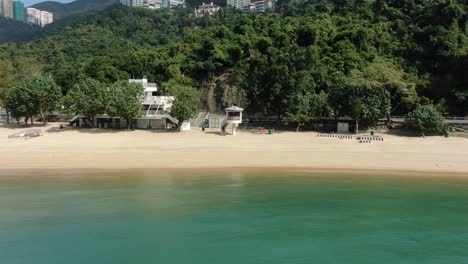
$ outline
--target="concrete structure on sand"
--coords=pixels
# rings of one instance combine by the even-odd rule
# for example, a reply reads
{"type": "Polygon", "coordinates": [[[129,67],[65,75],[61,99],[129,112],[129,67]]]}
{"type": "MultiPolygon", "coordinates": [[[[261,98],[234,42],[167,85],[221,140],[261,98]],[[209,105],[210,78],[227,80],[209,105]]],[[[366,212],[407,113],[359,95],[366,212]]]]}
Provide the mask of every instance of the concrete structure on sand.
{"type": "Polygon", "coordinates": [[[232,126],[232,135],[236,135],[236,132],[238,127],[242,122],[242,113],[244,109],[241,108],[236,106],[232,106],[230,107],[225,109],[226,115],[226,117],[221,126],[221,130],[223,135],[225,134],[227,126],[230,125],[232,126]]]}
{"type": "MultiPolygon", "coordinates": [[[[156,83],[149,83],[145,76],[143,79],[129,79],[129,83],[136,83],[141,85],[144,90],[144,96],[142,102],[142,109],[143,115],[137,118],[131,119],[132,127],[142,129],[150,129],[163,130],[175,128],[178,125],[179,121],[171,116],[170,113],[174,99],[174,96],[163,96],[159,95],[156,83]]],[[[103,114],[95,117],[93,121],[92,126],[99,128],[112,128],[117,129],[130,127],[125,119],[118,117],[112,117],[106,114],[103,114]]],[[[83,115],[78,115],[70,120],[70,124],[77,126],[86,126],[91,124],[87,123],[83,115]]]]}

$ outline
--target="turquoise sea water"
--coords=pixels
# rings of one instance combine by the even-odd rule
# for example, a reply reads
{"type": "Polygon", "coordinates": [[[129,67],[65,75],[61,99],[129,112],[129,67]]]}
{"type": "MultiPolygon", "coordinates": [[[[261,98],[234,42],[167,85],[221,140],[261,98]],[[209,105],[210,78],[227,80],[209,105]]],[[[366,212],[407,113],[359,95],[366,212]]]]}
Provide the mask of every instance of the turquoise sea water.
{"type": "Polygon", "coordinates": [[[267,176],[236,174],[235,175],[200,177],[154,176],[91,178],[44,178],[0,179],[0,263],[10,264],[93,263],[105,264],[124,263],[270,263],[347,263],[381,263],[445,263],[449,264],[468,263],[468,180],[448,179],[395,177],[291,175],[267,176]]]}

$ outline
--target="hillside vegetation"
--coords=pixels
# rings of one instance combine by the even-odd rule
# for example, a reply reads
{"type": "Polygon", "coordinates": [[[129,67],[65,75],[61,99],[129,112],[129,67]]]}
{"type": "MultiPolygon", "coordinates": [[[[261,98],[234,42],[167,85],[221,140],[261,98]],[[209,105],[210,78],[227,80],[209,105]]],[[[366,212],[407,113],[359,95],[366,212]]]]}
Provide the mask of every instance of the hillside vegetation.
{"type": "Polygon", "coordinates": [[[1,82],[4,90],[26,75],[25,70],[50,74],[62,88],[64,93],[80,80],[89,77],[105,83],[111,83],[131,77],[146,77],[159,83],[176,80],[202,88],[215,77],[227,72],[235,76],[235,82],[242,90],[248,100],[247,111],[251,113],[275,115],[300,124],[315,116],[333,115],[338,116],[348,115],[357,120],[372,123],[388,114],[406,114],[420,105],[434,104],[443,114],[468,115],[468,38],[467,7],[462,0],[419,0],[323,1],[281,1],[277,13],[257,14],[245,14],[233,9],[226,9],[211,17],[193,18],[190,9],[152,10],[114,6],[100,14],[90,15],[74,26],[67,27],[54,35],[23,44],[0,46],[0,73],[9,77],[10,82],[1,82]],[[30,62],[26,67],[24,61],[30,62]]]}
{"type": "Polygon", "coordinates": [[[47,1],[36,4],[31,6],[40,10],[51,12],[54,14],[54,19],[57,20],[69,16],[73,14],[84,13],[91,11],[94,12],[103,10],[110,6],[114,4],[118,4],[120,0],[76,0],[67,4],[51,1],[47,1]]]}
{"type": "Polygon", "coordinates": [[[31,25],[11,19],[0,17],[0,43],[9,42],[23,42],[28,41],[39,35],[42,30],[39,26],[35,26],[31,25]]]}
{"type": "Polygon", "coordinates": [[[67,26],[71,26],[80,21],[90,14],[96,13],[105,9],[112,5],[119,3],[119,0],[77,0],[67,4],[51,1],[46,1],[31,6],[37,9],[52,12],[54,15],[54,23],[50,24],[43,28],[25,23],[20,22],[13,19],[7,19],[3,17],[0,17],[0,43],[18,43],[30,41],[42,37],[46,37],[62,30],[67,26]]]}

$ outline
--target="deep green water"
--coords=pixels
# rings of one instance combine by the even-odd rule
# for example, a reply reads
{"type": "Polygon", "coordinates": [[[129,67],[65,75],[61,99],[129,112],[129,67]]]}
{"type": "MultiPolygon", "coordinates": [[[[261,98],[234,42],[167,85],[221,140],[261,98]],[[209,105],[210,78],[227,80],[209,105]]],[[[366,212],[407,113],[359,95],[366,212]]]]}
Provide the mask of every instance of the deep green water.
{"type": "Polygon", "coordinates": [[[457,179],[371,177],[301,176],[296,175],[271,177],[236,174],[231,176],[207,177],[160,177],[146,176],[126,178],[86,178],[0,179],[0,264],[97,263],[101,264],[130,263],[225,263],[289,263],[344,263],[349,264],[384,263],[444,263],[449,264],[468,263],[468,181],[457,179]]]}

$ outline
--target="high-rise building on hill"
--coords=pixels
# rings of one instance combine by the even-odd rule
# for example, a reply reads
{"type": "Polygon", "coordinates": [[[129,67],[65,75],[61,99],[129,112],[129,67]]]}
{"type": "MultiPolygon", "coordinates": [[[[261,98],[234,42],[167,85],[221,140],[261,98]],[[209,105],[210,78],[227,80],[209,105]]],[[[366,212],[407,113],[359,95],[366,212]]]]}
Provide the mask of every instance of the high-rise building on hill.
{"type": "Polygon", "coordinates": [[[43,11],[33,8],[28,8],[26,9],[27,17],[27,22],[29,23],[38,25],[42,27],[53,22],[53,14],[49,12],[45,11],[43,11]]]}
{"type": "Polygon", "coordinates": [[[249,2],[251,1],[245,0],[227,0],[227,4],[228,6],[232,6],[236,8],[242,9],[245,6],[251,3],[249,2]]]}
{"type": "Polygon", "coordinates": [[[20,1],[14,1],[13,4],[14,19],[18,21],[25,22],[26,22],[25,15],[25,11],[24,4],[20,1]]]}
{"type": "Polygon", "coordinates": [[[0,12],[2,16],[9,18],[14,18],[13,9],[13,1],[11,0],[0,0],[0,12]]]}
{"type": "Polygon", "coordinates": [[[152,9],[167,8],[171,8],[175,7],[179,5],[183,5],[185,4],[185,0],[120,0],[120,4],[133,7],[142,7],[152,9]]]}
{"type": "Polygon", "coordinates": [[[214,14],[220,10],[220,7],[212,2],[209,4],[205,4],[203,1],[202,5],[199,5],[197,9],[195,11],[195,16],[198,17],[202,17],[206,15],[210,15],[214,14]]]}
{"type": "Polygon", "coordinates": [[[276,4],[277,0],[252,0],[254,1],[248,0],[227,0],[227,5],[230,6],[241,9],[245,12],[247,13],[254,12],[266,12],[266,10],[275,10],[276,8],[276,4]]]}

